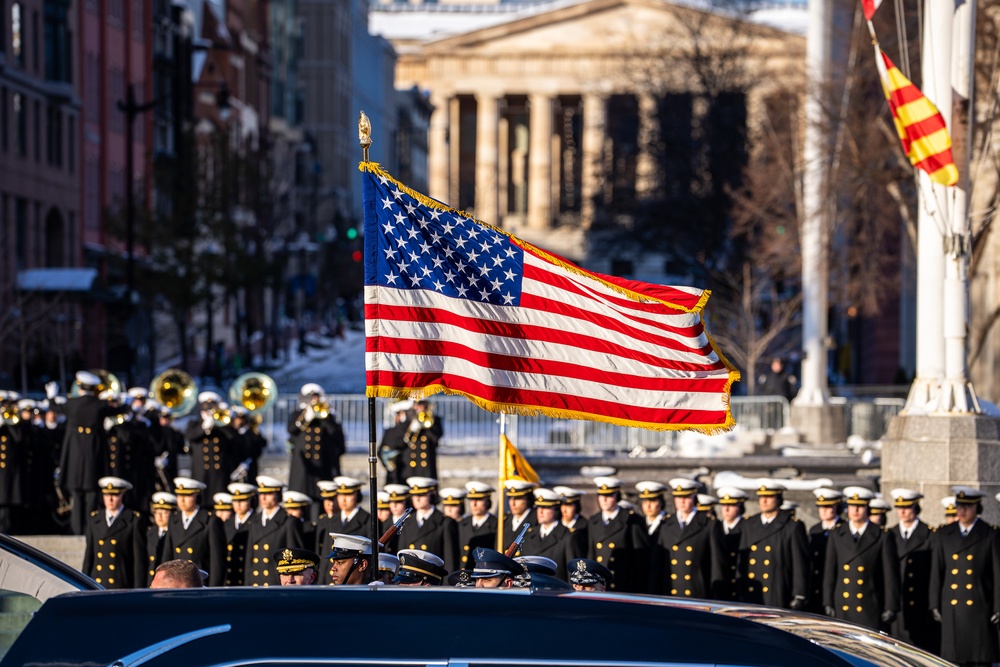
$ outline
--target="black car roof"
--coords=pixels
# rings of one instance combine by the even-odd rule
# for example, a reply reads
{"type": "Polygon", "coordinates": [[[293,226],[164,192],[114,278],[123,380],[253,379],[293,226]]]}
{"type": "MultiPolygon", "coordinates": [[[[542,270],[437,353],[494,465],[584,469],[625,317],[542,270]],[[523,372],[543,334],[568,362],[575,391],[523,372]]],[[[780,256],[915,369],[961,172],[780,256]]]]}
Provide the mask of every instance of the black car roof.
{"type": "Polygon", "coordinates": [[[132,653],[191,632],[214,628],[214,634],[184,642],[143,665],[205,665],[262,657],[313,658],[328,657],[439,662],[457,658],[602,663],[674,662],[787,667],[806,665],[844,667],[848,663],[824,649],[791,634],[742,619],[664,604],[658,598],[638,596],[618,598],[613,594],[565,594],[438,588],[360,587],[291,588],[255,588],[121,591],[73,593],[53,598],[41,608],[1,663],[0,667],[108,665],[132,653]]]}

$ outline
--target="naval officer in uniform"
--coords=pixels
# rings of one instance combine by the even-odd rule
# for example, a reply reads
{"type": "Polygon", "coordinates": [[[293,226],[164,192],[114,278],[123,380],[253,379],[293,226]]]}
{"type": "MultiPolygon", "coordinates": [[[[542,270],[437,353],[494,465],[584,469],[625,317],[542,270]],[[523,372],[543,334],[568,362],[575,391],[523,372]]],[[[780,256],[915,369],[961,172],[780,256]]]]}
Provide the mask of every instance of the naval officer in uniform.
{"type": "Polygon", "coordinates": [[[629,509],[620,508],[622,481],[611,476],[601,476],[594,479],[600,511],[594,514],[588,521],[588,558],[601,564],[613,574],[613,580],[609,585],[609,589],[627,592],[646,592],[648,587],[650,544],[644,520],[629,509]]]}
{"type": "Polygon", "coordinates": [[[178,510],[171,518],[164,547],[164,560],[181,559],[190,561],[209,574],[208,586],[222,586],[225,582],[225,556],[227,552],[223,524],[210,513],[201,508],[201,498],[207,487],[204,483],[194,479],[183,477],[178,477],[173,480],[178,510]]]}
{"type": "Polygon", "coordinates": [[[86,526],[86,548],[82,571],[104,587],[110,589],[120,589],[144,586],[146,565],[145,544],[145,522],[139,513],[124,508],[124,494],[132,488],[131,483],[119,477],[107,476],[99,479],[98,484],[102,494],[104,509],[92,511],[86,526]]]}

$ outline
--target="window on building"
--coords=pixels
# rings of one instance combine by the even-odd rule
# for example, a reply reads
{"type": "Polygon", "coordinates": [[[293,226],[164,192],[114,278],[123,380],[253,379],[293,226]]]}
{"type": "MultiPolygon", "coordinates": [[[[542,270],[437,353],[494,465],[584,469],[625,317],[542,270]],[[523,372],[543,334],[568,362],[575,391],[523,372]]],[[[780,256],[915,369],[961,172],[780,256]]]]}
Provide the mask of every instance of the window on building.
{"type": "Polygon", "coordinates": [[[70,115],[67,130],[67,146],[66,159],[67,169],[70,174],[75,173],[76,123],[76,118],[70,115]]]}
{"type": "Polygon", "coordinates": [[[27,240],[28,212],[29,208],[27,199],[21,198],[17,198],[15,202],[14,221],[15,247],[17,270],[23,270],[25,266],[27,240]]]}
{"type": "Polygon", "coordinates": [[[59,108],[55,106],[48,107],[47,122],[47,129],[46,152],[48,164],[57,167],[62,167],[63,161],[63,115],[59,108]]]}
{"type": "Polygon", "coordinates": [[[41,155],[41,113],[41,104],[37,100],[34,104],[34,110],[32,122],[33,124],[34,146],[34,156],[36,162],[40,162],[42,158],[41,155]]]}
{"type": "Polygon", "coordinates": [[[58,209],[52,208],[47,215],[45,223],[45,266],[49,268],[59,267],[67,265],[65,254],[65,227],[63,219],[58,209]]]}
{"type": "Polygon", "coordinates": [[[39,70],[39,45],[40,41],[39,36],[39,14],[37,10],[32,12],[31,37],[32,69],[36,74],[39,70]]]}
{"type": "Polygon", "coordinates": [[[28,149],[26,106],[26,102],[20,93],[14,93],[13,98],[13,107],[15,127],[15,137],[17,141],[17,156],[26,158],[28,149]]]}
{"type": "Polygon", "coordinates": [[[9,148],[9,135],[8,124],[9,120],[8,101],[8,91],[5,86],[0,91],[0,149],[5,154],[9,148]]]}
{"type": "Polygon", "coordinates": [[[48,81],[72,83],[72,34],[69,30],[67,17],[70,4],[70,0],[46,0],[44,7],[45,77],[48,81]]]}
{"type": "Polygon", "coordinates": [[[11,6],[11,40],[12,54],[17,62],[23,66],[24,62],[23,27],[22,22],[22,7],[20,3],[14,2],[11,6]]]}

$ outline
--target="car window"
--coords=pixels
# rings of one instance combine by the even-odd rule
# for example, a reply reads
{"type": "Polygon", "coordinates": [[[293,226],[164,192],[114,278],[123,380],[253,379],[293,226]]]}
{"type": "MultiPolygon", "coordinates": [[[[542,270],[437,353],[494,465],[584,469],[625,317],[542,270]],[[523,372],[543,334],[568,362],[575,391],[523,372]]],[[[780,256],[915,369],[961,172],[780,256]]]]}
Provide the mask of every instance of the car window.
{"type": "Polygon", "coordinates": [[[23,630],[41,604],[39,600],[27,594],[8,591],[0,591],[0,660],[5,655],[23,630]]]}

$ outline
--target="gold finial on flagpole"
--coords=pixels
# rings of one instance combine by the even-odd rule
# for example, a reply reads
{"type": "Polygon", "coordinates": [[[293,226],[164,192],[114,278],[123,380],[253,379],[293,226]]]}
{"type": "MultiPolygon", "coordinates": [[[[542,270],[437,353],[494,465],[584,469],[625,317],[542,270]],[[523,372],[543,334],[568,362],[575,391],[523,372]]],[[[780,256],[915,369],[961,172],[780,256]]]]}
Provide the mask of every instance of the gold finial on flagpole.
{"type": "Polygon", "coordinates": [[[365,162],[369,161],[369,148],[372,143],[371,136],[371,124],[369,119],[362,109],[360,113],[358,124],[359,141],[363,151],[363,158],[365,162]]]}

